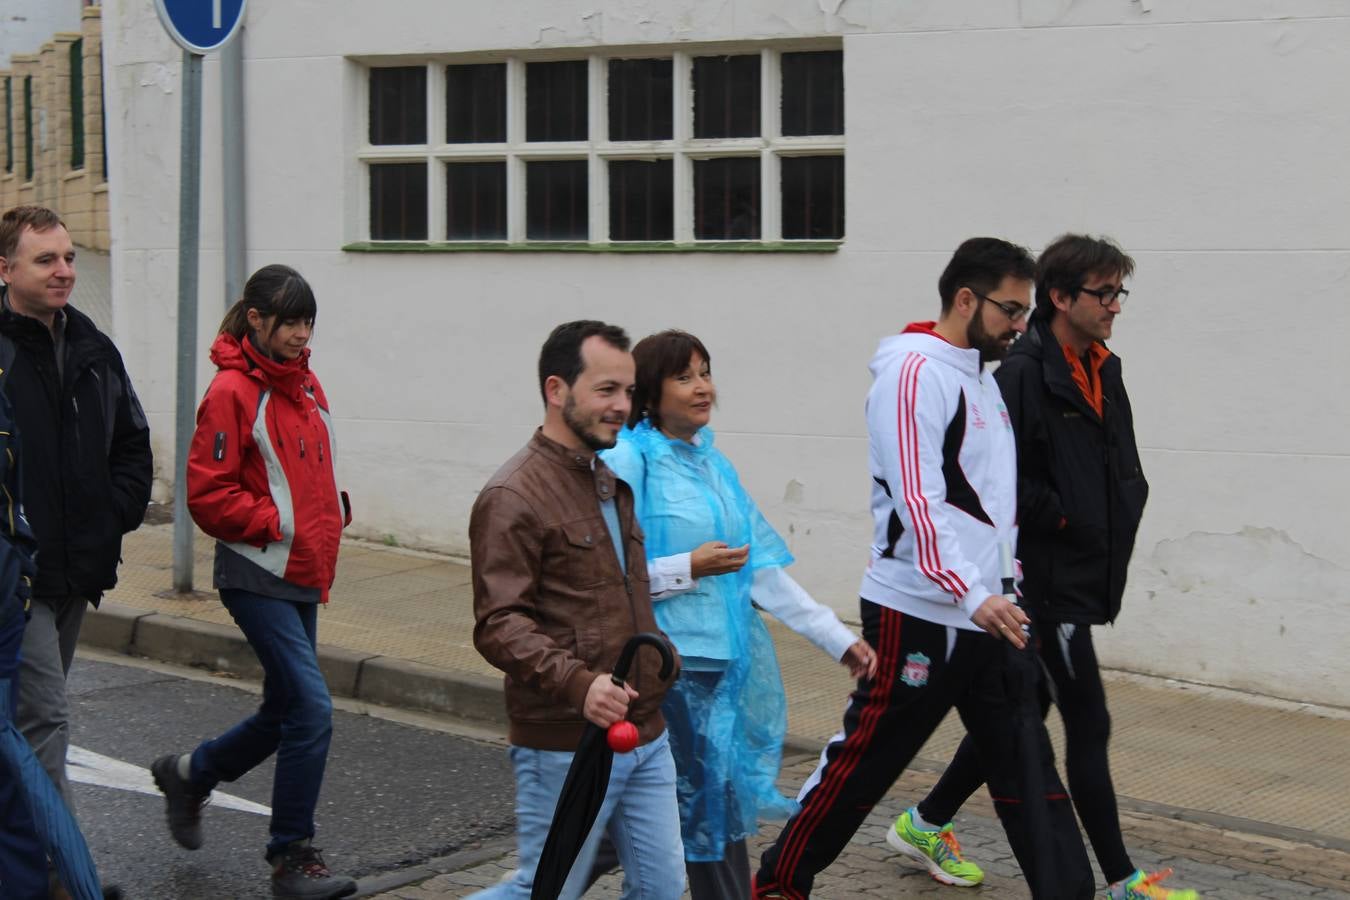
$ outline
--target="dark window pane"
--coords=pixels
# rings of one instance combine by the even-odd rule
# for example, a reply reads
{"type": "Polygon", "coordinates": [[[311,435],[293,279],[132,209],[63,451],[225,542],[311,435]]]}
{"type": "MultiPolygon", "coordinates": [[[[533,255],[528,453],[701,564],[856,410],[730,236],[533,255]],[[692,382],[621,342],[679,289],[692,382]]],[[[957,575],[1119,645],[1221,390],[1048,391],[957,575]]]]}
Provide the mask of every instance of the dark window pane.
{"type": "Polygon", "coordinates": [[[103,66],[102,43],[100,40],[98,64],[100,92],[100,177],[102,181],[107,181],[107,135],[106,114],[107,104],[103,100],[103,83],[102,78],[103,66]]]}
{"type": "Polygon", "coordinates": [[[71,169],[83,169],[85,163],[84,136],[84,109],[83,62],[83,40],[79,39],[71,43],[69,50],[69,87],[71,143],[71,169]]]}
{"type": "Polygon", "coordinates": [[[405,144],[425,144],[427,139],[426,122],[426,67],[371,68],[369,87],[369,142],[374,145],[405,144]]]}
{"type": "Polygon", "coordinates": [[[535,161],[526,163],[526,233],[529,240],[588,240],[588,162],[584,160],[562,161],[535,161]]]}
{"type": "Polygon", "coordinates": [[[782,204],[782,235],[784,239],[842,239],[844,232],[844,158],[840,156],[817,157],[786,157],[781,160],[782,204]]]}
{"type": "Polygon", "coordinates": [[[12,78],[5,78],[5,116],[4,120],[6,140],[5,173],[13,172],[14,147],[13,140],[13,95],[12,78]]]}
{"type": "Polygon", "coordinates": [[[526,141],[579,141],[588,139],[587,86],[587,61],[573,61],[542,63],[528,63],[526,67],[526,141]]]}
{"type": "Polygon", "coordinates": [[[760,159],[754,157],[699,160],[694,162],[695,238],[702,240],[750,240],[760,238],[760,159]]]}
{"type": "Polygon", "coordinates": [[[671,59],[640,59],[626,60],[614,59],[608,63],[608,103],[609,137],[610,141],[647,140],[670,140],[673,136],[673,64],[671,59]]]}
{"type": "Polygon", "coordinates": [[[507,237],[506,162],[467,162],[447,164],[447,237],[451,240],[501,240],[507,237]]]}
{"type": "Polygon", "coordinates": [[[23,113],[25,125],[25,172],[24,181],[29,182],[33,180],[34,174],[34,122],[32,92],[32,75],[24,78],[23,93],[23,113]]]}
{"type": "Polygon", "coordinates": [[[446,67],[447,90],[446,105],[446,142],[453,143],[506,142],[506,64],[500,63],[471,65],[454,65],[446,67]]]}
{"type": "Polygon", "coordinates": [[[668,241],[673,239],[673,162],[669,159],[652,161],[613,161],[609,163],[610,197],[610,241],[668,241]]]}
{"type": "Polygon", "coordinates": [[[427,167],[425,163],[404,163],[374,164],[370,166],[370,231],[372,240],[425,240],[427,236],[427,167]]]}
{"type": "Polygon", "coordinates": [[[844,128],[843,51],[783,53],[781,57],[782,88],[781,101],[782,134],[786,136],[799,135],[843,135],[844,128]]]}
{"type": "Polygon", "coordinates": [[[760,136],[760,103],[761,64],[759,55],[698,57],[693,60],[694,111],[695,115],[694,134],[696,138],[749,137],[760,136]]]}

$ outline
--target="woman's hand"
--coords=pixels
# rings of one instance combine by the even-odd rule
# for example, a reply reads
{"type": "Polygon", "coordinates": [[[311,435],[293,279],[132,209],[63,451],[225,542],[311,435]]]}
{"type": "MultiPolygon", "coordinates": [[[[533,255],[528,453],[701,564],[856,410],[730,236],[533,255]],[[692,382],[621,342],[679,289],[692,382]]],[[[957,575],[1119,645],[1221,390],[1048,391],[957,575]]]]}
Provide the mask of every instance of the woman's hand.
{"type": "Polygon", "coordinates": [[[731,548],[723,541],[709,541],[692,551],[690,561],[690,575],[695,578],[719,575],[738,571],[748,560],[749,544],[736,548],[731,548]]]}
{"type": "Polygon", "coordinates": [[[870,680],[875,678],[878,666],[878,660],[875,652],[866,640],[860,639],[849,647],[840,661],[849,671],[853,678],[858,679],[865,677],[870,680]]]}

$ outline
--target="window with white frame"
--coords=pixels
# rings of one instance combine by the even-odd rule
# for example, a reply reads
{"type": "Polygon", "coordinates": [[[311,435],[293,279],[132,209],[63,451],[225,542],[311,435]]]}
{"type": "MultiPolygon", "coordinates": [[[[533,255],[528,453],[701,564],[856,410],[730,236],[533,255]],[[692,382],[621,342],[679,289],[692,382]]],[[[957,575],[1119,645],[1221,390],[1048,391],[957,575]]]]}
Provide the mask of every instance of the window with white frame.
{"type": "Polygon", "coordinates": [[[369,241],[658,243],[836,241],[844,236],[844,111],[842,50],[761,47],[750,50],[670,50],[564,59],[516,57],[423,65],[369,66],[366,70],[368,129],[357,158],[366,176],[364,220],[369,241]]]}

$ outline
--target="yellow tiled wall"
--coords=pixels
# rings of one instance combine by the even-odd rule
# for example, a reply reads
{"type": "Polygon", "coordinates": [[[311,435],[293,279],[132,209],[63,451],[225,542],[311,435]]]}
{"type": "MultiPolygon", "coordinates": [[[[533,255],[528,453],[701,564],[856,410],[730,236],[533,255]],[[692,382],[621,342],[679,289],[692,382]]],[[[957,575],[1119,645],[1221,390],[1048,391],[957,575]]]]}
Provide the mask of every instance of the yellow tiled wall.
{"type": "Polygon", "coordinates": [[[13,136],[13,170],[0,170],[0,211],[22,204],[37,204],[55,209],[65,222],[76,245],[105,251],[110,249],[107,189],[103,151],[103,92],[101,54],[101,9],[97,5],[83,9],[80,32],[58,32],[34,54],[13,54],[9,69],[0,69],[0,168],[4,163],[3,152],[6,129],[13,136]],[[72,168],[72,147],[74,135],[70,97],[70,45],[82,39],[84,154],[83,167],[72,168]],[[27,124],[24,117],[23,94],[24,81],[32,78],[33,170],[31,179],[27,178],[25,151],[27,124]],[[4,118],[3,93],[6,80],[11,84],[12,108],[8,122],[4,118]]]}

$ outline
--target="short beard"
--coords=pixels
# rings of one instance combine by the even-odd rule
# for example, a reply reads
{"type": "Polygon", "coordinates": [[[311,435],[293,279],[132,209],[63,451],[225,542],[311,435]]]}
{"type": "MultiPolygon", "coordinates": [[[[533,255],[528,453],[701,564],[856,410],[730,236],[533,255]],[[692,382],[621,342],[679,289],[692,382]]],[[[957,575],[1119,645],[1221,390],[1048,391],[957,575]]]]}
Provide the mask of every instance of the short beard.
{"type": "Polygon", "coordinates": [[[1002,360],[1007,354],[1010,345],[1005,346],[1002,339],[997,338],[986,331],[983,325],[981,312],[977,310],[976,314],[970,321],[967,332],[967,339],[971,346],[979,351],[981,363],[985,364],[1002,360]]]}
{"type": "Polygon", "coordinates": [[[596,452],[613,448],[617,442],[617,437],[613,439],[603,439],[588,431],[585,423],[578,418],[575,413],[576,404],[574,398],[569,396],[565,402],[562,411],[563,421],[578,439],[592,451],[596,452]]]}

